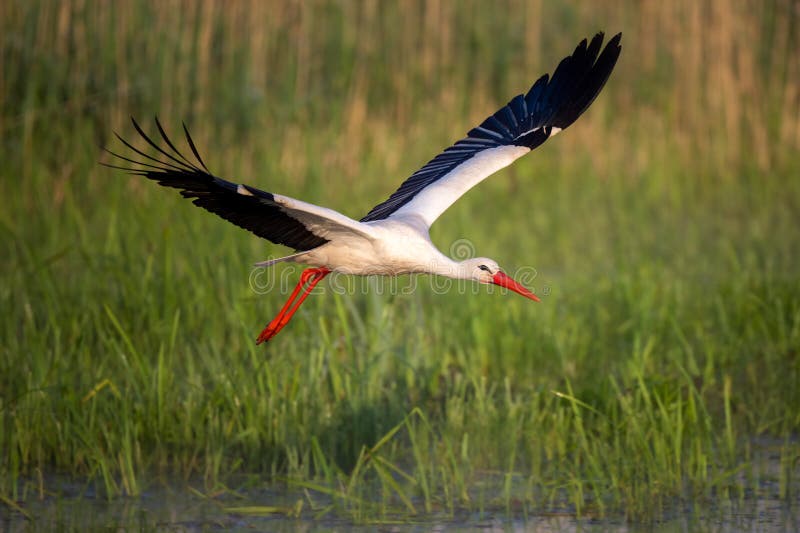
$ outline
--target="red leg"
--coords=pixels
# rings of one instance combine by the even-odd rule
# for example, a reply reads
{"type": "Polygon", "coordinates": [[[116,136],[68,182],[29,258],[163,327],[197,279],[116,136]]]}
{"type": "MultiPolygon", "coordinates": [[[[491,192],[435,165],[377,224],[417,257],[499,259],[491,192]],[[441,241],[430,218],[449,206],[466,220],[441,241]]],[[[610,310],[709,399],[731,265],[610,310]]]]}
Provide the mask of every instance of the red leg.
{"type": "Polygon", "coordinates": [[[318,282],[322,280],[329,272],[320,273],[318,272],[313,275],[310,280],[308,285],[301,294],[299,300],[292,306],[291,310],[286,313],[284,313],[279,322],[279,329],[286,325],[302,304],[309,295],[318,282]]]}
{"type": "Polygon", "coordinates": [[[278,314],[265,328],[260,334],[256,342],[258,344],[269,340],[273,337],[288,323],[319,281],[320,281],[331,272],[328,268],[323,267],[306,269],[302,274],[299,282],[278,314]],[[299,300],[295,301],[300,294],[299,300]]]}

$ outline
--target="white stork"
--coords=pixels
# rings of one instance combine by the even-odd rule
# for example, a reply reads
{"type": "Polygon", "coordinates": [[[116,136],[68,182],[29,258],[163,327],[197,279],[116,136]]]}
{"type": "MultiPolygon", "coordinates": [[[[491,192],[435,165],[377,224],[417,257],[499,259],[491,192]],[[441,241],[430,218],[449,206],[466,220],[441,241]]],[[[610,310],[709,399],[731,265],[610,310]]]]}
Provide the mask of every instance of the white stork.
{"type": "Polygon", "coordinates": [[[377,205],[359,221],[327,208],[222,179],[209,172],[184,124],[184,133],[195,160],[186,157],[173,145],[156,117],[156,126],[165,145],[160,146],[132,119],[135,130],[160,155],[154,158],[116,135],[122,143],[144,159],[134,160],[109,151],[113,156],[138,166],[131,168],[109,165],[155,181],[161,185],[179,189],[182,196],[194,199],[193,203],[267,240],[293,248],[296,253],[257,264],[266,267],[281,262],[301,263],[312,266],[302,273],[298,284],[281,310],[259,335],[257,344],[271,339],[285,326],[316,285],[331,272],[359,275],[390,275],[426,273],[505,287],[538,302],[535,295],[503,272],[494,260],[483,257],[454,261],[439,251],[429,238],[429,228],[444,211],[467,191],[492,174],[509,165],[573,123],[591,104],[611,74],[621,51],[621,33],[614,36],[601,52],[603,34],[599,33],[588,44],[584,38],[572,54],[561,61],[551,78],[546,74],[539,78],[525,95],[519,95],[412,175],[385,201],[377,205]]]}

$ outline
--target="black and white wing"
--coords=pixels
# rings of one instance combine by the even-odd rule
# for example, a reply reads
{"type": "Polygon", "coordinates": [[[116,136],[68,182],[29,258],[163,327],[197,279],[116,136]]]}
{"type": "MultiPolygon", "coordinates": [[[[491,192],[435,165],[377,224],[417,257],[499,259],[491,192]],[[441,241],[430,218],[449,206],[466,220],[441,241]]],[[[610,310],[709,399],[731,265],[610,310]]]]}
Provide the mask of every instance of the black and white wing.
{"type": "Polygon", "coordinates": [[[141,137],[158,152],[159,157],[154,157],[135,147],[117,134],[118,139],[142,159],[135,160],[110,151],[111,155],[137,166],[131,168],[103,163],[108,166],[146,177],[164,186],[179,189],[182,196],[193,199],[193,203],[269,241],[303,251],[315,248],[328,242],[337,235],[356,234],[370,237],[370,228],[336,211],[277,194],[269,193],[247,185],[233,183],[215,176],[205,166],[185,126],[184,131],[195,160],[190,160],[177,150],[156,118],[156,125],[165,146],[160,146],[132,119],[134,127],[141,137]]]}
{"type": "Polygon", "coordinates": [[[519,95],[456,143],[437,156],[405,181],[387,200],[373,208],[361,221],[365,222],[404,216],[418,216],[429,226],[451,205],[467,191],[487,177],[539,146],[549,138],[570,125],[589,107],[608,79],[621,52],[621,33],[614,36],[600,53],[604,35],[598,32],[588,45],[585,39],[578,45],[573,54],[562,60],[550,79],[547,74],[538,79],[526,95],[519,95]]]}

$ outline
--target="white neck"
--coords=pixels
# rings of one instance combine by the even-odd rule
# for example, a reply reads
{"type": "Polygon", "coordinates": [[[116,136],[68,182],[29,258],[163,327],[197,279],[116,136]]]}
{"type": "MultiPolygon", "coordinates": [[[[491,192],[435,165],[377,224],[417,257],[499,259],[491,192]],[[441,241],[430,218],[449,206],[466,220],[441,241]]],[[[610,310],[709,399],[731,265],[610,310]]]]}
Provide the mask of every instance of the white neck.
{"type": "Polygon", "coordinates": [[[444,255],[440,254],[427,268],[429,273],[455,279],[464,279],[468,280],[472,279],[473,273],[473,266],[469,264],[470,260],[462,261],[455,261],[444,255]]]}

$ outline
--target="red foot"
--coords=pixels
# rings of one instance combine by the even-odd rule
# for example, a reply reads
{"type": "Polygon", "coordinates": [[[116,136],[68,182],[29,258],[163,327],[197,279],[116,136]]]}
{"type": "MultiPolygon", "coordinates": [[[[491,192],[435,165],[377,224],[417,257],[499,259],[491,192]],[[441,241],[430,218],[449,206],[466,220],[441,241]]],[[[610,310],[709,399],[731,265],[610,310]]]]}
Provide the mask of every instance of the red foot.
{"type": "Polygon", "coordinates": [[[289,322],[300,306],[308,296],[315,286],[320,281],[331,272],[328,268],[323,267],[319,268],[309,268],[302,272],[299,282],[278,314],[265,328],[260,334],[256,342],[257,345],[269,340],[273,337],[289,322]],[[294,303],[299,294],[300,296],[296,303],[294,303]]]}

